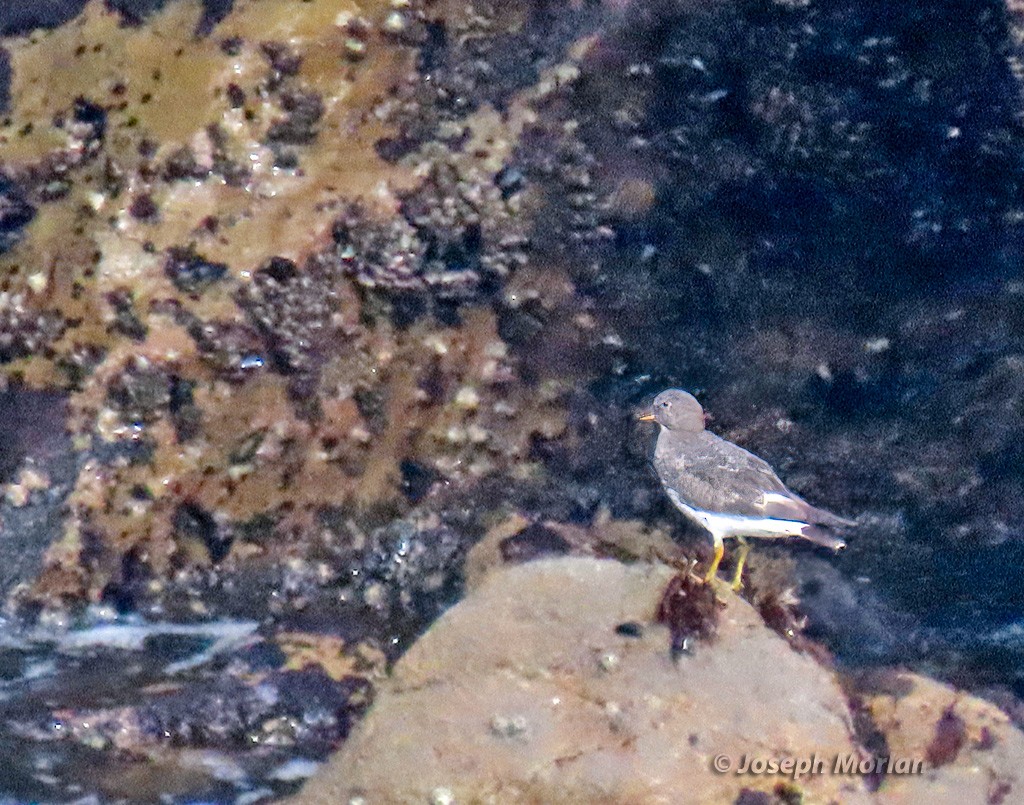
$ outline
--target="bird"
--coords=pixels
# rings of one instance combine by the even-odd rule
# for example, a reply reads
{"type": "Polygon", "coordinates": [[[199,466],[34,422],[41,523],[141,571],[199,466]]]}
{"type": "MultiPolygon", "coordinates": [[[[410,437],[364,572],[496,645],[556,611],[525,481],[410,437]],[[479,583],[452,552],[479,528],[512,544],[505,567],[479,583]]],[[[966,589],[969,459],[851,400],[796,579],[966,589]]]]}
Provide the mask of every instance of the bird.
{"type": "Polygon", "coordinates": [[[749,548],[746,537],[771,539],[802,538],[838,552],[847,545],[834,531],[855,526],[856,522],[814,506],[787,488],[767,462],[741,447],[706,430],[706,414],[697,399],[685,390],[672,388],[658,394],[647,411],[638,416],[639,421],[656,422],[660,428],[653,458],[654,468],[669,499],[691,521],[710,533],[714,547],[714,559],[705,576],[705,583],[717,582],[717,572],[724,553],[724,539],[736,537],[741,545],[731,586],[737,592],[742,586],[742,572],[749,548]]]}

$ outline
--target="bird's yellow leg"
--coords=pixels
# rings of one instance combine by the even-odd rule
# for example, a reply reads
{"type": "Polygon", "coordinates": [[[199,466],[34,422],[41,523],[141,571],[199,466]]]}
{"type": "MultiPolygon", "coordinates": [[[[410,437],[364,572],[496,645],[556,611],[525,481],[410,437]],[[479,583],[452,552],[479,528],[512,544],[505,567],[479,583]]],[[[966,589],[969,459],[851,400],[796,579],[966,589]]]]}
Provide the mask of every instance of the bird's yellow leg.
{"type": "Polygon", "coordinates": [[[739,546],[737,562],[732,582],[731,587],[734,592],[739,592],[742,588],[742,575],[746,560],[750,550],[750,546],[746,539],[742,537],[738,537],[739,546]]]}
{"type": "Polygon", "coordinates": [[[724,554],[724,543],[721,537],[716,535],[714,538],[714,549],[715,553],[713,561],[706,574],[704,579],[705,583],[710,583],[716,580],[717,571],[724,554]]]}

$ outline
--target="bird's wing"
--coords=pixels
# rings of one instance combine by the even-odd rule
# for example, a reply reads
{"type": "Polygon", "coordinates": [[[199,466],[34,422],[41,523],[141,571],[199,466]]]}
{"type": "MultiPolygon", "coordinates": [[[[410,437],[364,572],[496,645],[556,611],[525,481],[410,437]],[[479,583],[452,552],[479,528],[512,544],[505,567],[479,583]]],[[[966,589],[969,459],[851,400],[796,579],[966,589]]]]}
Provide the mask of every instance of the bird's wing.
{"type": "Polygon", "coordinates": [[[655,457],[655,466],[664,485],[675,492],[687,504],[704,511],[733,513],[742,515],[761,516],[765,514],[761,504],[762,493],[766,490],[782,495],[786,490],[769,465],[741,448],[706,432],[698,436],[681,439],[667,431],[659,441],[655,457]]]}
{"type": "Polygon", "coordinates": [[[813,506],[787,488],[767,462],[741,447],[709,433],[701,451],[703,461],[688,463],[687,469],[704,484],[713,484],[716,488],[716,498],[737,514],[758,515],[781,519],[786,519],[837,527],[854,523],[813,506]]]}
{"type": "Polygon", "coordinates": [[[768,498],[781,503],[789,500],[792,495],[767,462],[741,447],[709,433],[703,452],[704,460],[691,465],[692,472],[701,476],[705,482],[716,484],[721,495],[732,504],[729,509],[740,513],[739,508],[744,509],[743,514],[770,514],[764,509],[768,498]]]}

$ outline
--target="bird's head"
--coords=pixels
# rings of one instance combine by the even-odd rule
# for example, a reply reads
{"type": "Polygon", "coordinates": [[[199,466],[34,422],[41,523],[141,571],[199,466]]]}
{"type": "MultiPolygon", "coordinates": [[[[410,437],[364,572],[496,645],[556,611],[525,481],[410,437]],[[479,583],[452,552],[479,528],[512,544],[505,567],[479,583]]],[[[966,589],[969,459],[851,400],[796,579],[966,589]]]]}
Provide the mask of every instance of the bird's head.
{"type": "Polygon", "coordinates": [[[702,407],[695,397],[680,389],[669,389],[660,393],[652,402],[650,411],[638,417],[642,421],[656,421],[665,428],[673,431],[699,433],[705,429],[705,415],[702,407]]]}

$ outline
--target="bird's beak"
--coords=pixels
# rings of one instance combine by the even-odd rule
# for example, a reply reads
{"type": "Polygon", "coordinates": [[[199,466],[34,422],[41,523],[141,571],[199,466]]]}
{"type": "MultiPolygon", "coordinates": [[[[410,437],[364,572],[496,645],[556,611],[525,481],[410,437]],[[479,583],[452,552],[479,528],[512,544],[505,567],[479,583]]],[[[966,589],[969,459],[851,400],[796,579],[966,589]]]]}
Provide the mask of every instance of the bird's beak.
{"type": "Polygon", "coordinates": [[[655,421],[655,417],[653,413],[647,412],[648,413],[641,414],[637,416],[637,420],[640,421],[647,422],[651,421],[655,421]]]}

